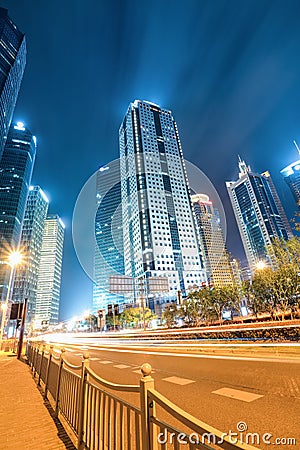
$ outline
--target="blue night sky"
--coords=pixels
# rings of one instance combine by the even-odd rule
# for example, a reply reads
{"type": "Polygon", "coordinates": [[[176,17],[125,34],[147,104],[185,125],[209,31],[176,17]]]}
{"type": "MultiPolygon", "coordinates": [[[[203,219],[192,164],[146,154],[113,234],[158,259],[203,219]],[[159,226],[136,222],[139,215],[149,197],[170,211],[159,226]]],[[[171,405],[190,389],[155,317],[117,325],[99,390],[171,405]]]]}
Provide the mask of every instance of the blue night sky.
{"type": "Polygon", "coordinates": [[[71,229],[72,214],[76,199],[85,181],[101,166],[118,157],[118,129],[129,102],[137,98],[148,100],[172,110],[178,125],[185,158],[197,165],[213,182],[224,204],[228,223],[227,248],[237,256],[243,258],[243,253],[224,183],[237,177],[237,155],[240,154],[258,173],[269,169],[289,217],[293,215],[295,204],[279,172],[286,165],[297,159],[298,155],[292,143],[293,138],[300,142],[300,29],[299,25],[300,5],[299,0],[207,0],[165,1],[39,0],[2,0],[1,5],[9,10],[10,16],[27,37],[27,65],[14,119],[23,121],[38,138],[38,153],[32,184],[39,184],[45,191],[51,201],[50,212],[60,214],[66,225],[61,302],[61,318],[66,319],[91,306],[92,284],[77,261],[72,242],[71,229]]]}

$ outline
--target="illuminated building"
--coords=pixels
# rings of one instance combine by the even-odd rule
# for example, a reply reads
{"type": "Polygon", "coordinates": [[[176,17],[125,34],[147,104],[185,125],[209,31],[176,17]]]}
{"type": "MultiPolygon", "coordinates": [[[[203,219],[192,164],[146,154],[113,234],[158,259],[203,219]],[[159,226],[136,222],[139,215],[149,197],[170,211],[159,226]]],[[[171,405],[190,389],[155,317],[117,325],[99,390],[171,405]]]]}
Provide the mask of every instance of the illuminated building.
{"type": "Polygon", "coordinates": [[[22,225],[25,211],[27,198],[36,154],[36,139],[23,123],[19,122],[15,125],[11,125],[2,157],[0,161],[0,265],[0,299],[6,296],[9,271],[6,264],[7,258],[10,251],[18,249],[21,236],[22,225]]]}
{"type": "Polygon", "coordinates": [[[119,304],[124,302],[124,296],[110,293],[110,275],[124,275],[123,244],[121,197],[120,169],[119,162],[113,162],[108,166],[102,167],[98,170],[97,177],[97,193],[96,193],[98,208],[95,220],[95,228],[96,246],[94,258],[94,274],[93,297],[93,312],[96,314],[99,309],[107,309],[107,304],[119,304]]]}
{"type": "Polygon", "coordinates": [[[214,208],[212,203],[207,195],[203,194],[192,195],[192,200],[196,217],[200,235],[201,245],[205,262],[205,266],[209,282],[215,287],[221,287],[225,285],[233,285],[233,275],[229,261],[229,256],[226,250],[218,211],[214,208]]]}
{"type": "Polygon", "coordinates": [[[20,32],[16,26],[9,17],[7,9],[0,8],[0,158],[1,158],[13,115],[26,63],[26,44],[24,34],[20,32]]]}
{"type": "Polygon", "coordinates": [[[65,226],[59,216],[51,214],[47,216],[44,227],[38,277],[35,316],[35,328],[41,328],[44,326],[53,325],[58,323],[60,296],[61,274],[63,249],[64,235],[64,230],[65,226]]]}
{"type": "Polygon", "coordinates": [[[37,290],[37,283],[44,229],[49,203],[47,197],[39,186],[30,186],[27,201],[25,214],[23,224],[20,247],[23,257],[23,263],[17,266],[15,274],[14,288],[12,298],[14,302],[23,302],[26,297],[28,299],[27,308],[27,325],[34,319],[37,290]]]}
{"type": "Polygon", "coordinates": [[[170,300],[175,301],[179,290],[185,298],[189,288],[194,285],[200,286],[207,280],[201,257],[199,237],[191,201],[189,184],[176,123],[170,111],[149,102],[137,100],[130,104],[119,131],[119,136],[121,167],[121,186],[124,246],[124,261],[125,275],[130,276],[137,280],[158,276],[168,277],[170,292],[157,298],[148,298],[150,307],[157,309],[160,303],[170,300]]]}
{"type": "Polygon", "coordinates": [[[272,238],[282,238],[286,240],[292,237],[291,229],[274,185],[268,171],[261,174],[254,173],[239,157],[239,179],[236,181],[225,182],[232,205],[246,255],[249,267],[253,273],[258,261],[266,259],[266,246],[271,243],[272,238]]]}
{"type": "Polygon", "coordinates": [[[296,203],[300,206],[300,160],[298,160],[293,163],[282,169],[280,173],[283,175],[285,181],[289,187],[295,199],[296,203]]]}

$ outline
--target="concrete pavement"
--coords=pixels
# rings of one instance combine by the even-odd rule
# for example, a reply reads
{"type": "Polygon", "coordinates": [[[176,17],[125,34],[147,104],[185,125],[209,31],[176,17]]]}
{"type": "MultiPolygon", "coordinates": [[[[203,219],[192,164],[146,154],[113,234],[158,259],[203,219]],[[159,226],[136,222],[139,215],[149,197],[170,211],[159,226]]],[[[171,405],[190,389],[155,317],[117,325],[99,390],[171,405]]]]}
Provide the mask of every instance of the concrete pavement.
{"type": "Polygon", "coordinates": [[[11,353],[0,351],[0,433],[0,446],[1,450],[14,450],[17,448],[24,450],[62,450],[66,449],[75,450],[75,447],[64,430],[59,420],[54,417],[49,403],[45,402],[34,381],[28,366],[22,362],[17,360],[15,355],[11,353]]]}

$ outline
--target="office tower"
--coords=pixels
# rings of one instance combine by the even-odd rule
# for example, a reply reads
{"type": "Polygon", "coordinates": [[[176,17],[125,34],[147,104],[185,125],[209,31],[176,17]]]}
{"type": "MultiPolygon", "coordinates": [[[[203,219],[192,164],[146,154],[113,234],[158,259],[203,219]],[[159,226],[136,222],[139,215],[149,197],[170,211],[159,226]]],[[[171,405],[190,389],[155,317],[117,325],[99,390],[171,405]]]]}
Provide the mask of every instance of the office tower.
{"type": "Polygon", "coordinates": [[[199,230],[201,245],[206,269],[209,282],[215,287],[221,287],[227,285],[233,285],[233,275],[229,261],[229,256],[225,247],[225,243],[222,231],[220,217],[217,209],[215,209],[207,194],[196,194],[192,196],[192,200],[199,230]]]}
{"type": "Polygon", "coordinates": [[[19,122],[15,125],[11,125],[6,142],[3,154],[0,163],[0,268],[0,299],[4,300],[6,296],[8,279],[8,272],[6,263],[9,253],[14,250],[18,249],[21,236],[22,225],[25,211],[27,198],[36,154],[36,139],[23,123],[19,122]]]}
{"type": "Polygon", "coordinates": [[[93,297],[93,312],[96,314],[99,309],[107,309],[107,304],[119,304],[124,302],[124,296],[110,293],[110,275],[124,275],[122,216],[121,199],[120,166],[118,161],[114,161],[108,166],[100,168],[97,173],[97,177],[96,196],[98,207],[95,220],[95,231],[96,245],[94,259],[94,274],[93,297]]]}
{"type": "Polygon", "coordinates": [[[1,158],[9,129],[21,84],[26,62],[26,46],[25,37],[11,20],[8,15],[8,11],[4,8],[0,8],[0,69],[0,153],[1,158]]]}
{"type": "MultiPolygon", "coordinates": [[[[121,185],[124,245],[124,260],[125,274],[137,280],[158,276],[168,277],[170,292],[155,300],[155,304],[170,300],[176,300],[177,291],[181,291],[183,296],[186,296],[189,286],[196,285],[200,286],[206,279],[200,252],[200,243],[191,201],[189,185],[176,123],[170,111],[149,102],[137,100],[129,106],[119,132],[121,175],[121,185]]],[[[149,304],[153,308],[154,298],[149,298],[149,304]]]]}
{"type": "Polygon", "coordinates": [[[262,174],[255,173],[239,157],[239,179],[235,181],[226,182],[226,185],[240,233],[245,251],[249,267],[253,273],[255,266],[259,260],[266,260],[266,246],[271,243],[272,238],[282,238],[286,240],[292,237],[292,233],[282,206],[275,188],[268,171],[262,174]]]}
{"type": "Polygon", "coordinates": [[[283,175],[285,181],[289,187],[292,193],[297,204],[300,206],[300,160],[298,160],[293,163],[292,163],[283,169],[279,172],[283,175]]]}
{"type": "Polygon", "coordinates": [[[35,314],[34,327],[39,329],[45,326],[58,324],[60,296],[61,274],[64,236],[64,230],[65,226],[57,214],[52,214],[47,216],[45,221],[40,260],[38,277],[35,314]]]}
{"type": "Polygon", "coordinates": [[[49,204],[48,200],[42,189],[38,186],[30,186],[27,201],[21,237],[20,248],[23,255],[23,260],[20,265],[16,267],[14,287],[12,298],[14,303],[19,302],[23,302],[26,297],[28,299],[27,308],[27,314],[26,321],[29,325],[34,318],[36,301],[38,274],[39,269],[42,245],[44,228],[49,204]]]}

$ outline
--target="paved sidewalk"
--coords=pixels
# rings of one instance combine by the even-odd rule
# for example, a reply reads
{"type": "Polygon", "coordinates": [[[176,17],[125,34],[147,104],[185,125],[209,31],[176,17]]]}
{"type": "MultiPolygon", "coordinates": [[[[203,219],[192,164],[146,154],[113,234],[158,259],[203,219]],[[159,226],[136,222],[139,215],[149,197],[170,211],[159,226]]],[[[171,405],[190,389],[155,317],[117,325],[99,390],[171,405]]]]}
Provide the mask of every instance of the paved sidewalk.
{"type": "Polygon", "coordinates": [[[62,450],[64,449],[75,450],[74,446],[67,435],[59,421],[53,417],[52,410],[48,402],[44,402],[42,395],[38,389],[30,371],[29,366],[22,362],[17,360],[11,353],[5,353],[0,350],[0,450],[62,450]]]}

